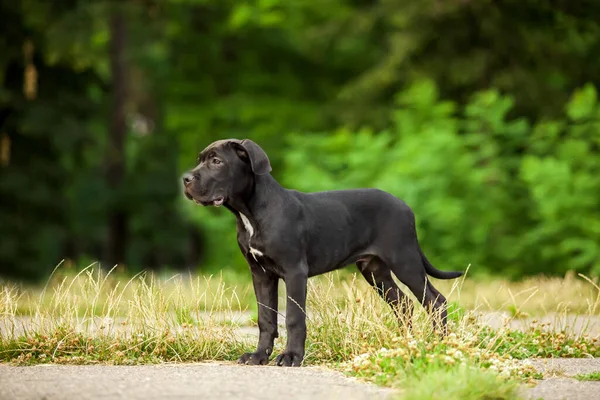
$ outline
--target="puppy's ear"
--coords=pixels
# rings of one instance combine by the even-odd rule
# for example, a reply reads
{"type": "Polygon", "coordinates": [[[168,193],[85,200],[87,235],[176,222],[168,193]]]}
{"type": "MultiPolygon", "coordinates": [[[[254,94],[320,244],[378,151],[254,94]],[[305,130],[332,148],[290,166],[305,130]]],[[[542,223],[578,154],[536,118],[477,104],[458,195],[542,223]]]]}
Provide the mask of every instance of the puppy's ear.
{"type": "Polygon", "coordinates": [[[261,147],[250,139],[245,139],[240,141],[231,141],[239,157],[243,160],[249,162],[253,172],[257,175],[263,175],[270,172],[272,169],[267,155],[261,147]]]}

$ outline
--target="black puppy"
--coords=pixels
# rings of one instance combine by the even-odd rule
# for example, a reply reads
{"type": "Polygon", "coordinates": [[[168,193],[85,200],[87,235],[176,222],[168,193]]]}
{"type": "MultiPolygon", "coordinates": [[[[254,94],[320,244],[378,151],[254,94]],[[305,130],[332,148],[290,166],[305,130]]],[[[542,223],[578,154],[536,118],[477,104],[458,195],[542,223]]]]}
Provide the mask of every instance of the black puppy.
{"type": "Polygon", "coordinates": [[[446,300],[427,278],[427,274],[440,279],[450,279],[460,277],[463,272],[443,272],[434,268],[420,249],[416,234],[414,214],[404,202],[384,191],[373,189],[330,191],[309,194],[283,188],[269,173],[271,168],[267,154],[252,140],[231,139],[214,142],[200,153],[197,166],[183,177],[186,196],[198,204],[224,206],[236,215],[238,244],[250,267],[258,306],[259,341],[256,352],[243,354],[238,362],[248,364],[267,364],[277,335],[278,280],[284,279],[288,298],[286,312],[287,345],[285,351],[276,358],[276,365],[299,366],[304,358],[306,331],[305,304],[308,278],[355,263],[364,277],[395,310],[406,303],[406,298],[393,280],[391,271],[421,300],[423,305],[439,314],[445,333],[446,319],[446,300]]]}

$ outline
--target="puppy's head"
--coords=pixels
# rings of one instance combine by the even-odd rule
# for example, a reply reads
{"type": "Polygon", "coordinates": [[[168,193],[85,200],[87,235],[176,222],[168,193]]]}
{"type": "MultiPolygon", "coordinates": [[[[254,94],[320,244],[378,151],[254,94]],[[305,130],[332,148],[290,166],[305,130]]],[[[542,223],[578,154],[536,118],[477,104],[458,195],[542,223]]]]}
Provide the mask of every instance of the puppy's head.
{"type": "Polygon", "coordinates": [[[244,195],[253,183],[255,175],[262,175],[270,172],[271,168],[269,160],[265,152],[254,142],[248,139],[241,140],[235,139],[228,139],[214,142],[207,147],[199,154],[196,167],[183,175],[184,192],[187,198],[199,204],[220,206],[239,197],[244,195]]]}

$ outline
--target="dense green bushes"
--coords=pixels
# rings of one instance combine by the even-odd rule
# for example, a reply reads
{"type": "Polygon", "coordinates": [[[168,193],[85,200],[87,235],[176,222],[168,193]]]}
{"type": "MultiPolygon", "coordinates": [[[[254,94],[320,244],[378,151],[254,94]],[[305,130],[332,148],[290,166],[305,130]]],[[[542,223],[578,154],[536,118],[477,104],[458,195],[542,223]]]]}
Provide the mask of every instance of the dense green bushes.
{"type": "Polygon", "coordinates": [[[532,125],[525,120],[508,118],[513,100],[493,90],[477,93],[462,110],[453,103],[440,100],[434,83],[424,80],[398,96],[393,125],[388,131],[377,133],[365,130],[356,133],[341,129],[329,135],[290,135],[282,180],[287,186],[309,191],[362,187],[377,187],[391,192],[406,201],[416,211],[420,239],[431,260],[442,268],[463,268],[472,263],[474,272],[502,273],[517,276],[539,272],[561,274],[571,269],[585,273],[600,273],[600,112],[595,89],[589,85],[577,91],[565,108],[565,117],[559,120],[548,120],[532,125]]]}

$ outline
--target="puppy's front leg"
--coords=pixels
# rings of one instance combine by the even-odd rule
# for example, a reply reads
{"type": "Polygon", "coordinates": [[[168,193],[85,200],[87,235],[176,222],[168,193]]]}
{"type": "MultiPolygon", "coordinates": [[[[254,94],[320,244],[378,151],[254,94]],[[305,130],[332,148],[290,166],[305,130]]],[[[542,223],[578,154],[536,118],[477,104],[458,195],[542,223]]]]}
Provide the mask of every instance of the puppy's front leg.
{"type": "Polygon", "coordinates": [[[285,351],[276,358],[276,364],[280,366],[300,366],[304,357],[306,334],[306,296],[308,275],[305,268],[296,268],[284,275],[286,287],[287,300],[286,307],[286,319],[287,343],[285,351]]]}
{"type": "Polygon", "coordinates": [[[277,321],[278,295],[278,282],[279,278],[273,274],[265,271],[259,266],[250,261],[254,289],[257,300],[258,310],[259,339],[256,351],[253,353],[245,353],[239,358],[238,362],[242,364],[259,365],[264,365],[268,364],[269,358],[273,351],[274,339],[278,336],[277,321]]]}

